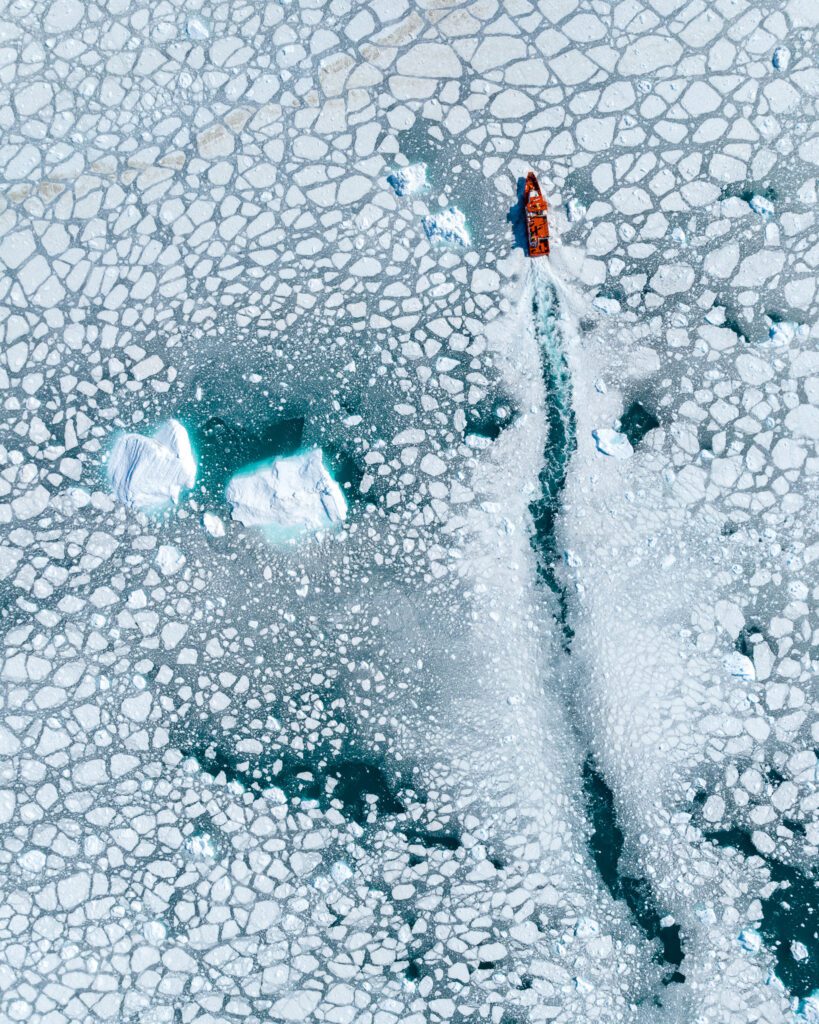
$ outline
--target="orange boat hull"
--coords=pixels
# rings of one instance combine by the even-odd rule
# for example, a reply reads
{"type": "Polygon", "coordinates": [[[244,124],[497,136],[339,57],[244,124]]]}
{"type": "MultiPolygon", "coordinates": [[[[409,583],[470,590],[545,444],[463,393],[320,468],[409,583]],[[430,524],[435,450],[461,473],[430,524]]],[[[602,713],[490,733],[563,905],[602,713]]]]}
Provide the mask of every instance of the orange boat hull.
{"type": "Polygon", "coordinates": [[[528,250],[530,257],[548,256],[550,252],[549,228],[547,216],[548,204],[543,196],[537,178],[532,171],[527,176],[524,193],[524,203],[527,233],[528,250]]]}

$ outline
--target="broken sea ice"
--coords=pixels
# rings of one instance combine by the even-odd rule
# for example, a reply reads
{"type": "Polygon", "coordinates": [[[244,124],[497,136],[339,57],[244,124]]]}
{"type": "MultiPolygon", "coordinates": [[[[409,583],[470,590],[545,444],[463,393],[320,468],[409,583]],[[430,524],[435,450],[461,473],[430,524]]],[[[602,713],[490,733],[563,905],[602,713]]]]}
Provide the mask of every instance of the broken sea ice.
{"type": "Polygon", "coordinates": [[[109,456],[107,466],[108,479],[115,497],[122,503],[144,509],[159,508],[169,503],[177,503],[182,489],[193,487],[196,476],[196,465],[187,432],[179,421],[172,419],[167,421],[150,437],[135,433],[128,433],[117,437],[109,456]]]}

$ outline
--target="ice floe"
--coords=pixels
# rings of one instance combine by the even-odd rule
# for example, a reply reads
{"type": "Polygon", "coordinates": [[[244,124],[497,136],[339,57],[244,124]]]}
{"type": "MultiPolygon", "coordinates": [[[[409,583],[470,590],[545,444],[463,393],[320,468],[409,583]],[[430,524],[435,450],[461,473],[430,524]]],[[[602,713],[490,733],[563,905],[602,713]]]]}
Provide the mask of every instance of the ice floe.
{"type": "Polygon", "coordinates": [[[426,233],[430,241],[453,244],[467,247],[470,243],[470,237],[463,212],[455,207],[450,207],[441,211],[424,217],[423,224],[426,233]]]}
{"type": "Polygon", "coordinates": [[[187,432],[179,421],[172,419],[166,422],[150,437],[135,433],[124,434],[117,437],[109,455],[107,465],[108,478],[115,497],[122,503],[145,509],[157,508],[170,503],[177,503],[182,490],[193,487],[196,477],[196,465],[187,432]]]}
{"type": "Polygon", "coordinates": [[[344,496],[341,489],[324,465],[321,449],[313,449],[307,452],[277,459],[270,463],[238,474],[232,478],[225,492],[226,499],[231,508],[232,518],[246,526],[274,527],[284,531],[319,531],[337,526],[345,519],[347,510],[344,496]]]}

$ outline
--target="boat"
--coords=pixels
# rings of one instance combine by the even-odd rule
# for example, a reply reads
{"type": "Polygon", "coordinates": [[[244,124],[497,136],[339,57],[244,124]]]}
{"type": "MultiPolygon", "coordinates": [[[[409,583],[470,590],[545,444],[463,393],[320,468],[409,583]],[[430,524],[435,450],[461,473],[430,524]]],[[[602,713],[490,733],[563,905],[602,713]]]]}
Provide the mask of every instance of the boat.
{"type": "Polygon", "coordinates": [[[528,252],[530,257],[548,256],[550,252],[549,229],[547,216],[548,204],[543,195],[537,178],[534,172],[530,171],[527,175],[524,193],[524,203],[527,233],[528,252]]]}

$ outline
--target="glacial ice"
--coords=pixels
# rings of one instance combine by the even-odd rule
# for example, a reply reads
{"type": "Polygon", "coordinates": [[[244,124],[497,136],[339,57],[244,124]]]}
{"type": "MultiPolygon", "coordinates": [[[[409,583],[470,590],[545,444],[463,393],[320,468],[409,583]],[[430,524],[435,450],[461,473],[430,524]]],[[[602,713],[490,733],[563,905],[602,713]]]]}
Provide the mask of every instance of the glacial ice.
{"type": "Polygon", "coordinates": [[[463,212],[453,206],[423,218],[423,225],[429,241],[453,244],[467,247],[470,243],[470,237],[463,212]]]}
{"type": "Polygon", "coordinates": [[[618,460],[626,460],[632,457],[634,450],[626,435],[611,428],[597,428],[591,432],[598,452],[618,460]]]}
{"type": "Polygon", "coordinates": [[[173,418],[165,422],[150,438],[133,432],[117,437],[109,455],[107,465],[108,478],[115,497],[122,503],[144,509],[158,508],[169,503],[178,503],[181,490],[192,488],[196,478],[196,465],[187,432],[182,424],[173,418]]]}
{"type": "Polygon", "coordinates": [[[424,163],[417,163],[398,169],[389,176],[388,180],[397,195],[401,197],[414,194],[423,190],[427,186],[426,174],[428,166],[424,163]]]}
{"type": "Polygon", "coordinates": [[[231,507],[232,518],[246,526],[274,527],[284,531],[319,531],[337,526],[346,518],[347,507],[343,492],[324,465],[321,449],[313,449],[307,452],[277,459],[269,464],[238,473],[231,480],[225,492],[225,499],[231,507]]]}

